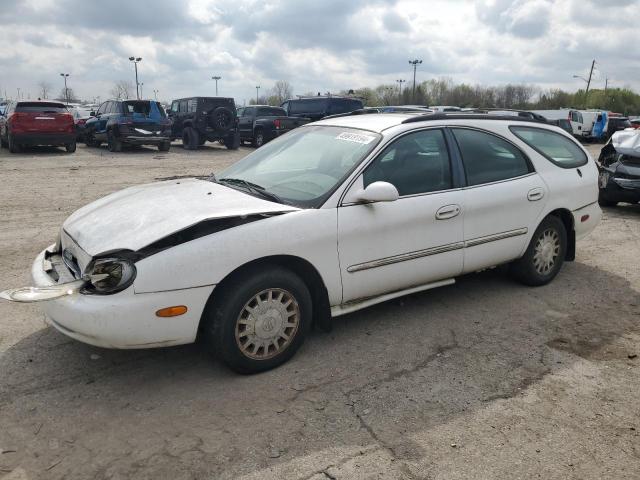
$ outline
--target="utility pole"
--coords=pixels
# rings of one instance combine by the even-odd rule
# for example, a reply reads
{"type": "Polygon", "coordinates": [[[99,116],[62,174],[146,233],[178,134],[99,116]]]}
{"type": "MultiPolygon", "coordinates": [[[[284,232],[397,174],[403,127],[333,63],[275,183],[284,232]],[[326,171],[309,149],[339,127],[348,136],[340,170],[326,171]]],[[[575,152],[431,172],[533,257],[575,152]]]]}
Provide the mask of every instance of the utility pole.
{"type": "Polygon", "coordinates": [[[219,76],[213,76],[211,77],[215,82],[215,86],[216,98],[218,95],[218,80],[219,80],[223,77],[219,76]]]}
{"type": "Polygon", "coordinates": [[[153,89],[154,95],[155,100],[157,101],[157,95],[159,92],[159,90],[155,89],[153,89]]]}
{"type": "Polygon", "coordinates": [[[585,93],[585,108],[587,108],[588,99],[588,95],[593,72],[596,61],[595,62],[595,58],[592,62],[592,63],[585,93]]]}
{"type": "Polygon", "coordinates": [[[17,100],[20,100],[20,89],[21,88],[17,87],[17,100]]]}
{"type": "Polygon", "coordinates": [[[402,79],[397,79],[396,81],[399,85],[399,98],[398,103],[399,105],[402,104],[402,83],[406,82],[406,80],[402,79]]]}
{"type": "Polygon", "coordinates": [[[260,86],[256,86],[256,106],[259,102],[259,89],[261,88],[260,86]]]}
{"type": "Polygon", "coordinates": [[[67,73],[60,73],[64,80],[65,90],[65,97],[67,105],[69,104],[68,90],[67,85],[67,77],[69,77],[69,74],[67,73]]]}
{"type": "Polygon", "coordinates": [[[416,81],[416,73],[417,65],[422,63],[422,60],[416,59],[412,60],[414,61],[409,60],[409,64],[413,65],[413,85],[412,100],[415,105],[415,101],[416,81]]]}
{"type": "Polygon", "coordinates": [[[142,59],[141,57],[135,57],[131,56],[133,57],[129,57],[129,60],[134,63],[135,73],[136,85],[136,89],[137,99],[140,100],[139,84],[138,80],[138,76],[137,65],[142,59]]]}

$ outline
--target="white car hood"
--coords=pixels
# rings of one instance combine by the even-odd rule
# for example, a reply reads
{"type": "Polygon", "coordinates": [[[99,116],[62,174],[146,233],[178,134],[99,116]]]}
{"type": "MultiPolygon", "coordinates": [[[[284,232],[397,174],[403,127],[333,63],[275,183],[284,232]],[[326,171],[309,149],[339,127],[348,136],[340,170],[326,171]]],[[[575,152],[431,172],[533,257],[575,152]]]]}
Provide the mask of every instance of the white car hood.
{"type": "Polygon", "coordinates": [[[298,208],[261,199],[213,182],[195,179],[180,179],[132,187],[116,192],[87,205],[74,212],[63,224],[63,228],[85,252],[92,256],[114,250],[127,249],[135,251],[171,234],[208,219],[244,216],[253,214],[281,212],[299,210],[298,208]]]}

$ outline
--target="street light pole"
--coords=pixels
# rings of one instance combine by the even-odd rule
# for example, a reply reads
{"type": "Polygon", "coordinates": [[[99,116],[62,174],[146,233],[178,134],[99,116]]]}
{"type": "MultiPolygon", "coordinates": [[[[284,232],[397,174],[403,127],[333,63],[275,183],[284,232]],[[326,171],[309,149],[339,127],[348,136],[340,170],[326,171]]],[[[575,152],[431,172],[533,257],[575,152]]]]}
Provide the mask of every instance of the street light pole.
{"type": "Polygon", "coordinates": [[[140,57],[135,57],[131,56],[133,57],[129,57],[129,60],[134,63],[135,72],[136,86],[136,91],[138,101],[140,99],[140,95],[138,77],[137,64],[143,59],[140,57]]]}
{"type": "Polygon", "coordinates": [[[409,60],[409,64],[413,65],[413,86],[412,99],[413,103],[415,103],[415,99],[416,81],[416,73],[417,65],[422,63],[422,60],[416,59],[412,60],[414,61],[409,60]]]}
{"type": "Polygon", "coordinates": [[[60,73],[64,80],[65,90],[65,95],[67,106],[69,103],[68,91],[67,84],[67,77],[69,77],[69,74],[67,73],[60,73]]]}
{"type": "Polygon", "coordinates": [[[17,87],[17,100],[20,100],[20,89],[21,88],[17,87]]]}
{"type": "Polygon", "coordinates": [[[143,90],[142,88],[144,84],[145,83],[140,83],[140,97],[143,98],[144,98],[143,94],[143,90]]]}
{"type": "Polygon", "coordinates": [[[260,86],[256,86],[256,106],[259,102],[259,89],[261,88],[260,86]]]}
{"type": "Polygon", "coordinates": [[[403,79],[399,79],[395,81],[399,84],[399,97],[398,104],[401,104],[402,102],[402,83],[406,82],[407,81],[403,79]]]}
{"type": "Polygon", "coordinates": [[[153,89],[154,95],[155,100],[157,101],[157,95],[159,92],[159,90],[153,89]]]}
{"type": "Polygon", "coordinates": [[[215,86],[216,98],[218,95],[218,80],[219,80],[223,77],[219,76],[213,76],[211,77],[215,82],[215,86]]]}

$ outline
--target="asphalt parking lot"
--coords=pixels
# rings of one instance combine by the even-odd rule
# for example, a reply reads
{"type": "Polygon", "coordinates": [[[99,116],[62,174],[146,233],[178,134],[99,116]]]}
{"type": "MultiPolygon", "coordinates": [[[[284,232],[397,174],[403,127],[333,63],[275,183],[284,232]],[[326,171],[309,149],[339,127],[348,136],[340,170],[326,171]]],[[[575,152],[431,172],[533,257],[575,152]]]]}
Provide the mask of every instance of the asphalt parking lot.
{"type": "MultiPolygon", "coordinates": [[[[416,294],[338,318],[332,333],[314,332],[294,359],[274,371],[250,377],[237,376],[213,361],[196,345],[157,350],[119,351],[99,349],[73,341],[45,326],[37,306],[0,303],[0,479],[111,479],[455,479],[631,479],[640,476],[640,246],[640,206],[623,205],[606,211],[597,231],[577,245],[577,261],[567,264],[551,285],[532,289],[512,282],[500,268],[464,277],[451,286],[416,294]]],[[[74,155],[44,148],[13,156],[0,149],[0,212],[0,289],[28,284],[31,259],[54,239],[61,222],[78,207],[125,186],[183,175],[200,175],[217,171],[252,150],[244,147],[235,152],[211,145],[197,151],[184,151],[176,143],[168,154],[147,148],[118,154],[80,146],[74,155]]]]}

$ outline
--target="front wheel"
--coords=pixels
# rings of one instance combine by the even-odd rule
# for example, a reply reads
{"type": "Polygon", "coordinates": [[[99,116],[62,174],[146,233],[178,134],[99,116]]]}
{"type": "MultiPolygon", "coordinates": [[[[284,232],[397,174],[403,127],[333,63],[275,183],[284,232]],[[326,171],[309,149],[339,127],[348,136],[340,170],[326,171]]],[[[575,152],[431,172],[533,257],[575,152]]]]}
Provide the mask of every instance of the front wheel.
{"type": "Polygon", "coordinates": [[[563,222],[557,217],[551,215],[544,219],[535,232],[523,257],[511,264],[511,274],[521,283],[532,286],[539,286],[547,284],[557,275],[565,259],[567,247],[567,234],[563,222]]]}
{"type": "Polygon", "coordinates": [[[113,131],[114,130],[109,130],[107,134],[107,140],[108,150],[111,152],[120,152],[122,149],[122,143],[115,135],[113,131]]]}
{"type": "Polygon", "coordinates": [[[615,207],[620,202],[616,201],[610,200],[605,197],[602,190],[599,193],[598,202],[600,206],[607,207],[615,207]]]}
{"type": "Polygon", "coordinates": [[[239,373],[248,374],[262,372],[276,367],[290,359],[302,344],[311,326],[312,314],[312,300],[308,289],[302,280],[293,272],[277,266],[273,266],[243,275],[239,275],[217,290],[205,310],[203,332],[205,342],[210,346],[217,357],[233,370],[239,373]]]}
{"type": "Polygon", "coordinates": [[[167,141],[166,142],[162,142],[159,144],[158,145],[158,150],[162,152],[168,152],[170,149],[171,143],[167,141]]]}
{"type": "Polygon", "coordinates": [[[76,151],[77,145],[75,141],[74,142],[67,144],[65,144],[65,148],[67,153],[73,153],[76,151]]]}

